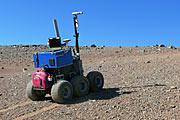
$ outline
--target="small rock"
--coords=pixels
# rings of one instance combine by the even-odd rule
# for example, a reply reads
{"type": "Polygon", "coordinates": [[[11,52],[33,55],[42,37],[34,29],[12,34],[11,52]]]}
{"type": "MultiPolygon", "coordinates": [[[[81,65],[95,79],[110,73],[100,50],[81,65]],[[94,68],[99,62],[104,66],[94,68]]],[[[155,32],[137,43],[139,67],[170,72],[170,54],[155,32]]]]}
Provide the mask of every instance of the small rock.
{"type": "Polygon", "coordinates": [[[108,113],[110,111],[105,111],[105,113],[108,113]]]}
{"type": "Polygon", "coordinates": [[[0,96],[2,96],[2,93],[0,93],[0,96]]]}
{"type": "Polygon", "coordinates": [[[176,108],[176,106],[174,105],[170,105],[170,108],[176,108]]]}
{"type": "Polygon", "coordinates": [[[0,76],[0,78],[5,78],[2,76],[0,76]]]}
{"type": "Polygon", "coordinates": [[[172,86],[169,88],[173,89],[177,89],[177,87],[176,86],[172,86]]]}
{"type": "Polygon", "coordinates": [[[161,51],[160,47],[159,49],[156,50],[161,51]]]}
{"type": "Polygon", "coordinates": [[[165,45],[164,44],[160,44],[159,47],[165,47],[165,45]]]}
{"type": "Polygon", "coordinates": [[[3,67],[1,67],[1,69],[6,69],[3,67]]]}
{"type": "Polygon", "coordinates": [[[140,50],[137,52],[141,53],[145,53],[145,50],[140,50]]]}
{"type": "Polygon", "coordinates": [[[154,47],[158,47],[160,45],[156,44],[154,45],[152,46],[154,47]]]}
{"type": "Polygon", "coordinates": [[[90,47],[97,47],[95,46],[97,45],[94,44],[90,45],[90,47]]]}
{"type": "Polygon", "coordinates": [[[99,65],[99,68],[102,68],[102,65],[99,65]]]}
{"type": "Polygon", "coordinates": [[[97,115],[96,119],[100,119],[99,115],[98,117],[97,115]]]}
{"type": "Polygon", "coordinates": [[[146,114],[146,111],[141,112],[144,114],[146,114]]]}
{"type": "Polygon", "coordinates": [[[27,70],[27,68],[23,68],[23,72],[26,72],[27,70]]]}
{"type": "Polygon", "coordinates": [[[170,89],[165,92],[171,92],[171,89],[170,89]]]}
{"type": "Polygon", "coordinates": [[[99,62],[101,63],[99,64],[102,64],[106,61],[103,60],[99,62]]]}
{"type": "Polygon", "coordinates": [[[177,49],[173,46],[168,46],[169,49],[177,49]]]}
{"type": "Polygon", "coordinates": [[[143,63],[152,63],[150,61],[146,61],[143,63]]]}
{"type": "Polygon", "coordinates": [[[13,96],[17,96],[17,93],[13,93],[13,96]]]}
{"type": "Polygon", "coordinates": [[[29,72],[28,77],[31,77],[31,74],[29,72]]]}
{"type": "Polygon", "coordinates": [[[111,116],[111,119],[114,119],[115,117],[116,116],[111,116]]]}
{"type": "Polygon", "coordinates": [[[112,108],[116,108],[118,106],[114,105],[113,104],[112,108]]]}

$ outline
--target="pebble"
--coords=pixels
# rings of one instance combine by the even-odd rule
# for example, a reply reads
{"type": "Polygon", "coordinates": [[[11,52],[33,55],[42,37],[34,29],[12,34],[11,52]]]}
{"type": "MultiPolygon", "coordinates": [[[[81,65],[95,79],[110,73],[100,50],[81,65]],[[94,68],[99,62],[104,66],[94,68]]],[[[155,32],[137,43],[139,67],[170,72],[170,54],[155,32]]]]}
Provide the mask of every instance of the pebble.
{"type": "Polygon", "coordinates": [[[140,53],[145,53],[145,50],[139,50],[140,53]]]}
{"type": "Polygon", "coordinates": [[[172,86],[169,88],[173,89],[177,89],[177,87],[176,86],[172,86]]]}
{"type": "Polygon", "coordinates": [[[160,47],[159,49],[156,50],[161,51],[160,47]]]}
{"type": "Polygon", "coordinates": [[[118,106],[114,105],[113,104],[112,108],[116,108],[118,106]]]}
{"type": "Polygon", "coordinates": [[[174,105],[170,105],[171,108],[176,108],[176,106],[174,105]]]}
{"type": "Polygon", "coordinates": [[[31,73],[30,74],[29,72],[28,77],[31,77],[31,73]]]}
{"type": "Polygon", "coordinates": [[[160,44],[159,47],[165,47],[165,45],[164,44],[160,44]]]}
{"type": "Polygon", "coordinates": [[[101,63],[99,64],[102,64],[106,61],[103,60],[99,62],[101,63]]]}
{"type": "Polygon", "coordinates": [[[23,68],[23,72],[26,72],[27,70],[27,68],[23,68]]]}
{"type": "Polygon", "coordinates": [[[171,92],[171,89],[170,89],[165,92],[171,92]]]}
{"type": "Polygon", "coordinates": [[[168,46],[169,49],[177,49],[173,46],[168,46]]]}
{"type": "Polygon", "coordinates": [[[105,113],[108,113],[110,111],[105,111],[105,113]]]}
{"type": "Polygon", "coordinates": [[[96,100],[92,100],[92,102],[96,102],[96,100]]]}
{"type": "Polygon", "coordinates": [[[99,68],[103,67],[101,66],[103,65],[99,65],[99,68]]]}
{"type": "Polygon", "coordinates": [[[99,115],[98,117],[97,115],[96,119],[100,119],[99,115]]]}
{"type": "Polygon", "coordinates": [[[152,63],[150,61],[146,61],[143,63],[152,63]]]}

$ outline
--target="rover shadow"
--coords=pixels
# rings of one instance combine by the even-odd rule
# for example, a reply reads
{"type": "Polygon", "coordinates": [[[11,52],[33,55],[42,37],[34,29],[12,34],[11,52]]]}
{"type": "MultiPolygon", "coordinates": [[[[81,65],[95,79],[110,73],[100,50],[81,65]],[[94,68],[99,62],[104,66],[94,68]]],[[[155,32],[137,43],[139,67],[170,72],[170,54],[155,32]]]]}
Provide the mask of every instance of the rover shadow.
{"type": "MultiPolygon", "coordinates": [[[[158,87],[167,86],[163,84],[148,84],[150,85],[134,86],[127,87],[113,88],[103,88],[101,91],[97,92],[90,92],[88,95],[80,97],[73,97],[73,99],[65,103],[66,104],[75,104],[80,103],[91,100],[107,100],[117,97],[121,95],[130,94],[138,91],[133,90],[129,91],[124,91],[120,92],[120,89],[129,88],[136,88],[151,87],[158,87]]],[[[43,100],[48,101],[54,103],[56,103],[52,100],[51,96],[48,96],[43,100]]]]}
{"type": "Polygon", "coordinates": [[[90,92],[87,96],[79,97],[75,97],[69,102],[65,104],[75,104],[84,102],[90,100],[106,100],[111,99],[117,97],[121,95],[128,94],[130,94],[137,91],[131,91],[121,92],[120,94],[119,90],[121,89],[117,88],[105,88],[100,91],[98,92],[90,92]]]}

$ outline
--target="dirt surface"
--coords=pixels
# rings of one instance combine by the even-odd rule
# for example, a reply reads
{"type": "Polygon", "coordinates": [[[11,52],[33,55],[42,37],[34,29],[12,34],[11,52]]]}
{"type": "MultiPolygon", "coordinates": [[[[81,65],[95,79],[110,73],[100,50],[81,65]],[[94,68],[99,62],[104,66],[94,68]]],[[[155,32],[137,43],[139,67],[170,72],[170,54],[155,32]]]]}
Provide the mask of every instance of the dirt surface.
{"type": "Polygon", "coordinates": [[[11,119],[19,120],[72,120],[80,119],[84,120],[88,119],[92,120],[101,119],[110,120],[108,119],[118,120],[129,120],[152,119],[179,120],[180,118],[180,48],[172,49],[164,47],[97,47],[93,48],[87,47],[81,47],[81,59],[83,60],[84,74],[86,76],[88,72],[95,70],[101,71],[104,76],[105,80],[104,87],[102,91],[94,93],[90,93],[86,96],[73,98],[71,102],[67,104],[58,104],[54,103],[49,95],[47,95],[45,101],[32,101],[27,98],[25,94],[25,89],[28,82],[32,79],[31,77],[32,73],[36,70],[33,66],[33,60],[32,56],[33,52],[42,51],[48,48],[45,46],[39,46],[35,45],[31,46],[25,45],[19,46],[0,46],[0,103],[0,120],[13,120],[11,119]]]}

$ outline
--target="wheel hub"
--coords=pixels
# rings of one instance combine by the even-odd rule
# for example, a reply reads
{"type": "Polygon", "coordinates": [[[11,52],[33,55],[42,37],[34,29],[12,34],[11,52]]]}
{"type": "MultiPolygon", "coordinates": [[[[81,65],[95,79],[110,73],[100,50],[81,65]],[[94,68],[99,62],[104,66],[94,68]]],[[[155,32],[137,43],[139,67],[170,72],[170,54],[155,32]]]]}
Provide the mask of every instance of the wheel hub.
{"type": "Polygon", "coordinates": [[[69,87],[64,87],[64,88],[62,92],[63,97],[65,98],[69,98],[71,94],[71,91],[69,87]]]}
{"type": "Polygon", "coordinates": [[[81,82],[81,91],[84,91],[82,92],[86,91],[87,87],[87,84],[85,82],[81,82]]]}
{"type": "Polygon", "coordinates": [[[101,78],[100,77],[96,77],[95,82],[97,86],[97,87],[101,87],[102,83],[103,83],[101,78]]]}

